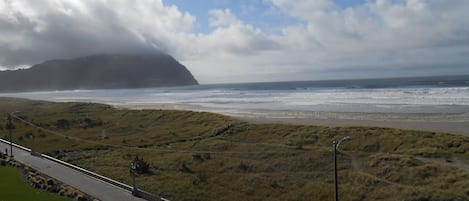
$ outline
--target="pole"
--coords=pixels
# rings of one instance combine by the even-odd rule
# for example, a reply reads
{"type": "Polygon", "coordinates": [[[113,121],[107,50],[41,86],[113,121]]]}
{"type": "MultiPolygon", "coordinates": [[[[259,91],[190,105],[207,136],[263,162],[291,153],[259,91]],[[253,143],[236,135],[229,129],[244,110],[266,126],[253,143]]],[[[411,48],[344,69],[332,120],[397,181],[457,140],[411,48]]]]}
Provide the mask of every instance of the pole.
{"type": "Polygon", "coordinates": [[[338,181],[337,164],[337,142],[335,141],[333,141],[333,146],[334,152],[333,156],[334,164],[334,181],[335,197],[335,201],[339,201],[338,188],[338,181]]]}
{"type": "Polygon", "coordinates": [[[137,187],[136,186],[136,175],[134,171],[132,174],[133,191],[136,191],[137,187]]]}
{"type": "Polygon", "coordinates": [[[36,154],[34,147],[34,139],[35,141],[34,136],[32,133],[29,135],[29,137],[31,141],[31,146],[30,144],[31,148],[30,154],[33,156],[37,155],[36,154]]]}
{"type": "Polygon", "coordinates": [[[132,191],[132,195],[136,195],[138,190],[137,191],[136,176],[136,161],[133,161],[131,164],[130,171],[132,178],[132,184],[133,188],[132,191]]]}
{"type": "Polygon", "coordinates": [[[9,124],[8,124],[10,143],[10,157],[13,157],[12,146],[12,131],[10,130],[14,129],[11,127],[13,127],[12,123],[11,114],[8,114],[8,120],[9,124]]]}

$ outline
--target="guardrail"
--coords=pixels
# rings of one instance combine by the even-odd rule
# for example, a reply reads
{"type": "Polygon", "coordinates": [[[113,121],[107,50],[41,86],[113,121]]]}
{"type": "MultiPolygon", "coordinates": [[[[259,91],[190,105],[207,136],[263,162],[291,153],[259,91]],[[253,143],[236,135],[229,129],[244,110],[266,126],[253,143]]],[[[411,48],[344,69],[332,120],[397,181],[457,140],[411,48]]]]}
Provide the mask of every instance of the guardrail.
{"type": "MultiPolygon", "coordinates": [[[[11,143],[14,147],[21,149],[28,152],[31,152],[31,149],[28,148],[14,143],[11,143]]],[[[0,142],[2,142],[6,144],[10,145],[10,143],[11,142],[0,138],[0,142]]]]}
{"type": "Polygon", "coordinates": [[[133,189],[133,187],[111,179],[95,173],[90,171],[74,165],[60,160],[50,156],[43,154],[41,154],[42,157],[68,167],[83,173],[92,177],[96,178],[100,180],[118,187],[128,191],[132,191],[133,189]]]}
{"type": "MultiPolygon", "coordinates": [[[[131,192],[134,196],[142,198],[151,201],[170,201],[166,199],[159,197],[147,192],[138,189],[134,191],[133,187],[123,183],[114,180],[98,174],[77,166],[55,158],[45,154],[36,154],[41,157],[54,162],[65,166],[102,181],[122,189],[131,192]]],[[[26,147],[13,143],[11,145],[19,149],[29,152],[32,150],[26,147]]],[[[0,142],[2,142],[9,145],[11,143],[8,141],[0,138],[0,142]]]]}

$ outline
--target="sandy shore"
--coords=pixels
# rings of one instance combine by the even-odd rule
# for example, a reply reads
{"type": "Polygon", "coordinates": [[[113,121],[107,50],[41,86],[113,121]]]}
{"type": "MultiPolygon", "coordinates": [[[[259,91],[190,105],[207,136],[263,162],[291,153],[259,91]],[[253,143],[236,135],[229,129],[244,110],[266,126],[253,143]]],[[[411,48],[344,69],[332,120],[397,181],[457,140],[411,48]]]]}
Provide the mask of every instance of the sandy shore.
{"type": "Polygon", "coordinates": [[[469,122],[461,122],[439,121],[417,121],[395,120],[365,120],[343,119],[325,119],[303,118],[265,118],[259,117],[255,118],[249,117],[236,117],[239,119],[250,122],[257,123],[284,123],[304,125],[311,125],[334,126],[360,126],[381,127],[385,127],[405,129],[419,130],[437,132],[443,132],[469,135],[469,122]]]}
{"type": "Polygon", "coordinates": [[[435,132],[442,132],[469,135],[469,113],[450,113],[446,114],[434,113],[421,113],[417,114],[413,113],[353,113],[302,111],[288,111],[266,110],[235,110],[223,108],[208,108],[190,105],[168,104],[147,104],[127,105],[116,105],[114,106],[133,109],[164,109],[187,110],[203,112],[209,112],[227,115],[245,121],[255,123],[283,123],[303,125],[340,126],[358,126],[385,127],[428,131],[435,132]]]}
{"type": "Polygon", "coordinates": [[[236,115],[236,116],[228,114],[242,120],[255,123],[284,123],[306,125],[337,126],[359,126],[382,127],[405,129],[421,130],[435,132],[443,132],[469,135],[469,114],[410,114],[370,113],[341,113],[317,112],[312,115],[304,115],[304,113],[292,112],[289,116],[271,115],[254,115],[248,116],[236,115]]]}

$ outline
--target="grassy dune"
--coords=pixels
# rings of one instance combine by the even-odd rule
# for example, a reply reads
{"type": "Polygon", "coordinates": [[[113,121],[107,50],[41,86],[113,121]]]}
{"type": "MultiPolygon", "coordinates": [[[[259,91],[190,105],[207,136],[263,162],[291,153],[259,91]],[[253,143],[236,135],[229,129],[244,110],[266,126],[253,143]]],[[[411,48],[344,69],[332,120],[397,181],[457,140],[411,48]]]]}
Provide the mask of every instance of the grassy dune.
{"type": "Polygon", "coordinates": [[[4,128],[7,112],[22,111],[18,116],[47,130],[37,128],[15,119],[14,141],[24,145],[126,183],[130,183],[129,168],[130,161],[137,155],[150,163],[152,173],[138,176],[138,184],[142,189],[162,195],[173,200],[333,200],[332,153],[332,141],[351,136],[354,140],[342,145],[342,150],[338,157],[339,165],[340,194],[343,200],[383,200],[432,201],[469,200],[469,136],[385,128],[359,127],[331,127],[270,124],[251,124],[220,115],[200,112],[157,110],[133,110],[115,109],[107,105],[83,103],[56,103],[5,98],[0,100],[0,114],[2,118],[0,137],[9,136],[4,128]]]}

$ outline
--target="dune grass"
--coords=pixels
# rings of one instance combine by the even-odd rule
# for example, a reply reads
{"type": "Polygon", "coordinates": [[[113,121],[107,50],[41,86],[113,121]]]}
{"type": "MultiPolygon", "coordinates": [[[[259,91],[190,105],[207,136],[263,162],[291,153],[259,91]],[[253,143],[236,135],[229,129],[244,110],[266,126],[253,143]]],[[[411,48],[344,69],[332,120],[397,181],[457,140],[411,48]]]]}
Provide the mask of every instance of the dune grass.
{"type": "MultiPolygon", "coordinates": [[[[275,124],[251,124],[220,115],[202,112],[159,110],[135,110],[115,109],[107,105],[84,103],[55,103],[17,99],[0,99],[0,114],[6,117],[7,112],[19,110],[18,116],[48,130],[43,130],[15,120],[14,141],[123,182],[130,184],[129,165],[136,154],[151,164],[151,174],[139,175],[138,181],[139,188],[177,200],[333,200],[332,153],[332,141],[351,135],[353,140],[343,145],[338,157],[340,189],[343,200],[363,200],[452,201],[469,200],[469,136],[387,128],[361,127],[334,127],[275,124]],[[435,159],[442,162],[435,162],[418,158],[435,159]]],[[[7,131],[0,127],[0,136],[7,136],[7,131]]]]}
{"type": "Polygon", "coordinates": [[[26,184],[20,172],[16,168],[0,166],[0,200],[13,201],[24,201],[28,200],[41,201],[65,201],[69,199],[63,198],[40,191],[26,184]]]}

